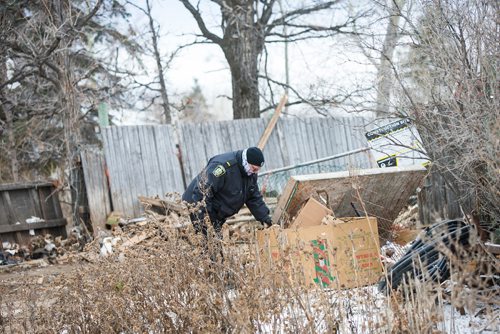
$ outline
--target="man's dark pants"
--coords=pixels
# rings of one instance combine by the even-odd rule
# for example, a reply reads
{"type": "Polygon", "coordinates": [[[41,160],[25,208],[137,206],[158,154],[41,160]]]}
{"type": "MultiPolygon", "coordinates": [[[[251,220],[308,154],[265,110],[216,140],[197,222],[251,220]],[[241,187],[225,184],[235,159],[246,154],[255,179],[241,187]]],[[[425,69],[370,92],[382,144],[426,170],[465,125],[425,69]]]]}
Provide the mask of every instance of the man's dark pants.
{"type": "Polygon", "coordinates": [[[214,219],[210,219],[213,229],[214,233],[209,236],[209,229],[205,221],[206,221],[205,216],[202,216],[194,214],[190,214],[190,218],[192,222],[195,232],[203,234],[203,246],[203,250],[204,254],[209,254],[211,261],[215,263],[219,258],[221,262],[223,261],[222,240],[223,239],[222,232],[222,227],[225,221],[218,220],[214,219]]]}

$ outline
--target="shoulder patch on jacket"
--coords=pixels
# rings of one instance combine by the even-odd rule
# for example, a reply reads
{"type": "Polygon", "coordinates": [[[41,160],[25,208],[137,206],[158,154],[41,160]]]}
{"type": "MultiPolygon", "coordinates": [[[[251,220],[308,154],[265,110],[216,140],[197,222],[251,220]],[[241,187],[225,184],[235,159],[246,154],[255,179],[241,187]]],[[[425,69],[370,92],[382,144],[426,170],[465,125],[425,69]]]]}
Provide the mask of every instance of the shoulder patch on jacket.
{"type": "Polygon", "coordinates": [[[226,170],[223,165],[219,165],[213,170],[212,174],[216,177],[220,177],[223,176],[226,172],[226,170]]]}

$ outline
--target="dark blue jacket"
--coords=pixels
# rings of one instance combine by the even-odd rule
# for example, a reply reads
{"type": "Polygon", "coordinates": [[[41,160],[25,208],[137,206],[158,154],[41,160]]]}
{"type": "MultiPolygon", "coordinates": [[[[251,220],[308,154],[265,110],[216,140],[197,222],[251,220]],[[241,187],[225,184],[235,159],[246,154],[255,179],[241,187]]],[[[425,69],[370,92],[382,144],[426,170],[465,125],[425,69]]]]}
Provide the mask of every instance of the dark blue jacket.
{"type": "Polygon", "coordinates": [[[242,150],[239,151],[229,152],[212,157],[203,171],[197,177],[192,180],[182,197],[183,200],[189,203],[196,203],[202,200],[205,194],[206,211],[209,215],[212,222],[217,221],[224,221],[229,217],[238,212],[245,203],[253,215],[258,221],[265,222],[266,220],[270,221],[268,208],[264,202],[257,183],[257,175],[247,175],[242,164],[242,150]]]}

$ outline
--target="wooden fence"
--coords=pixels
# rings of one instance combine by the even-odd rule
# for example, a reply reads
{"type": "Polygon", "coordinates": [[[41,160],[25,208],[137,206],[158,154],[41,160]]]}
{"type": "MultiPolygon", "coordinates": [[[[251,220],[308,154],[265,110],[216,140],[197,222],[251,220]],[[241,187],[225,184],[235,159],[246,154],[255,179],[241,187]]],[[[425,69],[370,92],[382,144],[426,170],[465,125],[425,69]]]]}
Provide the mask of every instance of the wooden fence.
{"type": "Polygon", "coordinates": [[[458,203],[457,197],[449,186],[445,182],[444,178],[440,174],[435,171],[431,171],[426,177],[422,186],[418,192],[419,214],[420,223],[424,226],[428,226],[440,220],[461,218],[463,213],[458,203]]]}
{"type": "Polygon", "coordinates": [[[163,195],[168,192],[183,191],[182,173],[176,153],[173,128],[167,124],[159,126],[140,126],[106,127],[102,133],[103,137],[104,149],[109,176],[111,195],[114,210],[129,216],[137,216],[143,211],[138,200],[138,196],[148,196],[163,195]]]}
{"type": "MultiPolygon", "coordinates": [[[[107,167],[109,172],[111,195],[114,210],[131,217],[138,216],[143,212],[137,196],[162,196],[168,192],[184,192],[183,176],[188,183],[204,167],[211,156],[224,152],[241,149],[251,146],[256,146],[267,124],[265,119],[247,119],[218,122],[208,122],[197,124],[183,124],[178,129],[179,147],[182,154],[182,170],[179,161],[174,129],[171,125],[107,127],[102,130],[102,136],[107,167]]],[[[330,118],[315,118],[280,119],[270,137],[264,150],[266,161],[263,171],[300,163],[348,151],[366,146],[365,127],[370,120],[362,117],[330,118]]],[[[355,168],[366,168],[372,166],[367,154],[359,154],[354,157],[345,157],[331,163],[338,167],[331,170],[338,170],[349,166],[355,168]]]]}

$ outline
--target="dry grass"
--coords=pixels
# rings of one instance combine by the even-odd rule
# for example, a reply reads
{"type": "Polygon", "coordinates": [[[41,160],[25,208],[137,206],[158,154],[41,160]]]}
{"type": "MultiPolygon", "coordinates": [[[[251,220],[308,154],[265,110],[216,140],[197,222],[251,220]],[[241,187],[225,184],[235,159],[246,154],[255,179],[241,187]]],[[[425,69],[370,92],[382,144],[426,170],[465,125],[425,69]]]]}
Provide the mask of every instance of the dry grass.
{"type": "MultiPolygon", "coordinates": [[[[445,305],[452,304],[470,315],[492,320],[488,328],[498,328],[499,302],[497,288],[476,275],[481,266],[493,269],[492,265],[498,265],[498,260],[479,252],[469,253],[479,265],[475,266],[459,261],[453,267],[453,284],[441,285],[431,283],[411,282],[389,298],[377,292],[375,287],[371,287],[341,291],[325,290],[307,290],[289,284],[288,278],[280,268],[272,272],[261,271],[254,255],[255,244],[226,245],[225,263],[212,264],[196,245],[200,239],[190,231],[181,234],[179,230],[168,228],[168,224],[151,222],[145,227],[130,227],[126,234],[134,234],[147,228],[153,237],[106,258],[100,258],[93,263],[79,263],[74,270],[60,275],[43,285],[29,284],[20,276],[15,287],[1,284],[1,332],[11,333],[207,333],[438,333],[446,330],[442,322],[451,308],[445,305]]],[[[87,252],[98,252],[97,245],[93,245],[87,252]]],[[[456,253],[456,259],[463,255],[456,253]]]]}

